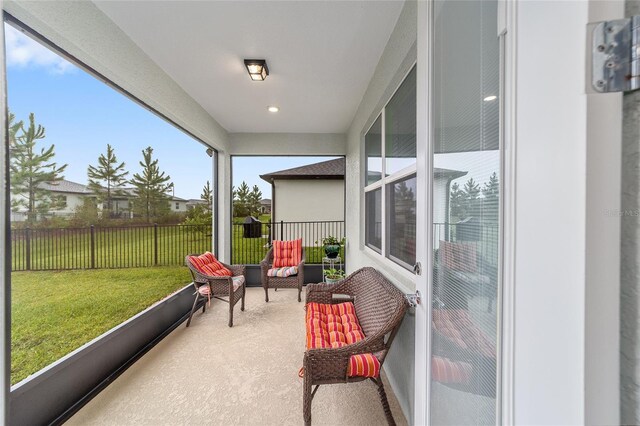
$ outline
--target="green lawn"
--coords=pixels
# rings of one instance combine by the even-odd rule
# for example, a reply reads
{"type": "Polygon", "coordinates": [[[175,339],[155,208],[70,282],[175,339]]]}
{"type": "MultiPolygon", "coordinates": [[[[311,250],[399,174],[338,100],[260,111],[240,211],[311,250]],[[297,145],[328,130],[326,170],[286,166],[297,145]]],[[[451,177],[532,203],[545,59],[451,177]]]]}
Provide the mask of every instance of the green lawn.
{"type": "Polygon", "coordinates": [[[184,266],[165,267],[49,272],[13,272],[12,277],[12,339],[11,382],[14,384],[55,361],[179,289],[191,281],[190,274],[184,266]]]}

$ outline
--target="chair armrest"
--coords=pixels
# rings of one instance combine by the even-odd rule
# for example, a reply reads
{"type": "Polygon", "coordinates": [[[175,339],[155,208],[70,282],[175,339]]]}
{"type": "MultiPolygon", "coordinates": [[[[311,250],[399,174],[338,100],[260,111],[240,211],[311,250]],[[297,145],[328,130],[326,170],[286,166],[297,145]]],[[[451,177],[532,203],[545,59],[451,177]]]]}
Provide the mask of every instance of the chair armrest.
{"type": "Polygon", "coordinates": [[[323,283],[311,284],[307,284],[306,291],[306,303],[314,302],[319,303],[331,304],[333,299],[333,294],[344,294],[353,297],[353,294],[350,294],[343,285],[344,281],[332,284],[323,283]]]}
{"type": "Polygon", "coordinates": [[[246,268],[245,265],[229,265],[228,268],[229,269],[231,270],[233,276],[245,275],[246,268]]]}

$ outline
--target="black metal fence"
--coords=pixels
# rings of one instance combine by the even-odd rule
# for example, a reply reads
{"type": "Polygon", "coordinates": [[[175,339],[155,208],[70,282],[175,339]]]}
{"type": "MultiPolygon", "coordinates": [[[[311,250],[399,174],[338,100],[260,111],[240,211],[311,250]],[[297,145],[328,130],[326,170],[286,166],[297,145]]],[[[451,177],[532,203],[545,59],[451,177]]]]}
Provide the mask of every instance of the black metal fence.
{"type": "MultiPolygon", "coordinates": [[[[321,238],[332,236],[340,240],[345,236],[344,221],[287,222],[280,222],[264,223],[256,221],[242,224],[234,224],[232,228],[232,263],[239,264],[257,264],[263,260],[273,240],[291,240],[301,238],[305,252],[307,264],[320,264],[324,255],[321,238]]],[[[342,260],[344,258],[344,246],[341,251],[342,260]]]]}
{"type": "Polygon", "coordinates": [[[11,263],[13,271],[59,270],[143,267],[158,265],[184,265],[184,255],[191,253],[201,253],[212,248],[212,225],[149,225],[118,227],[103,227],[12,229],[11,234],[12,256],[11,263]]]}

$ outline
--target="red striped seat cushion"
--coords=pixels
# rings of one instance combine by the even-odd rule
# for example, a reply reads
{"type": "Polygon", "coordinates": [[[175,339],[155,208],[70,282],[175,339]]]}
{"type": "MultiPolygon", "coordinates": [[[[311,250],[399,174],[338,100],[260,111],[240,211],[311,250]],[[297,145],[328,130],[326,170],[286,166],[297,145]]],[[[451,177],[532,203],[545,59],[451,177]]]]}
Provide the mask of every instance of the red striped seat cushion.
{"type": "Polygon", "coordinates": [[[468,363],[460,361],[451,361],[450,359],[437,356],[432,357],[431,369],[432,379],[441,383],[454,383],[456,384],[468,382],[472,374],[472,366],[468,363]]]}
{"type": "Polygon", "coordinates": [[[232,272],[218,261],[213,254],[209,252],[205,252],[205,253],[199,256],[188,256],[189,261],[196,270],[201,273],[205,275],[212,276],[232,276],[232,272]]]}
{"type": "MultiPolygon", "coordinates": [[[[364,334],[358,321],[353,303],[349,302],[337,304],[321,304],[313,302],[307,304],[306,323],[306,349],[329,348],[336,348],[357,342],[365,338],[364,334]]],[[[365,377],[378,377],[380,370],[380,362],[372,353],[354,355],[350,356],[347,372],[348,377],[360,376],[365,377]]]]}
{"type": "Polygon", "coordinates": [[[273,240],[273,267],[276,268],[297,266],[301,261],[302,239],[296,239],[298,240],[286,241],[273,240]]]}

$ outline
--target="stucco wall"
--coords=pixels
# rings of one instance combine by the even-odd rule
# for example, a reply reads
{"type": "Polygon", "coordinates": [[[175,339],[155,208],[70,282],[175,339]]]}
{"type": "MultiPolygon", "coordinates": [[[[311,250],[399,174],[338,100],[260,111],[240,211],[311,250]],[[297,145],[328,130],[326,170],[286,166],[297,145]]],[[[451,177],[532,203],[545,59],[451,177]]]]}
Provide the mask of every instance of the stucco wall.
{"type": "Polygon", "coordinates": [[[274,218],[276,222],[280,221],[291,222],[324,221],[344,221],[344,180],[275,180],[275,201],[276,209],[274,218]]]}
{"type": "MultiPolygon", "coordinates": [[[[362,189],[364,172],[363,133],[370,126],[416,60],[417,18],[417,2],[407,1],[405,5],[349,129],[347,137],[346,187],[347,267],[349,273],[363,266],[373,266],[382,272],[401,289],[406,292],[415,291],[414,275],[399,266],[364,247],[364,194],[362,189]]],[[[414,382],[415,318],[411,312],[405,318],[383,367],[405,414],[411,425],[414,411],[414,382]]]]}

